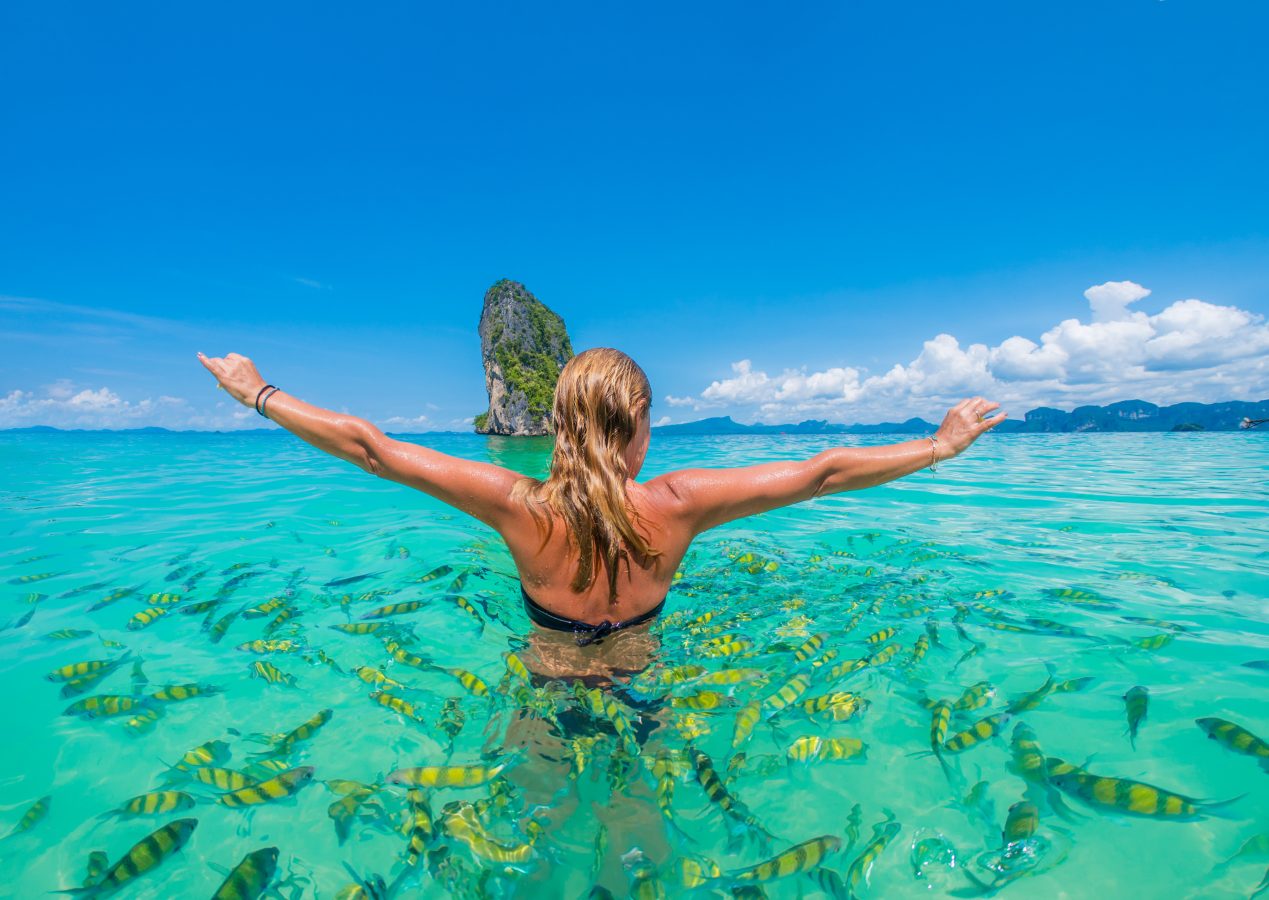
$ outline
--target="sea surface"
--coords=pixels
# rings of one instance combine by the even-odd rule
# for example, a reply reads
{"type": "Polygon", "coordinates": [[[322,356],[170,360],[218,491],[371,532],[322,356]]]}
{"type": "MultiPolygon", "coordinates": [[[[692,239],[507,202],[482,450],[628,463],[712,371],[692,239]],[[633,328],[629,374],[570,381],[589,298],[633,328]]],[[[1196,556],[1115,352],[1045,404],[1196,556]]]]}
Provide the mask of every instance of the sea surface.
{"type": "MultiPolygon", "coordinates": [[[[823,498],[734,523],[698,537],[656,626],[581,649],[537,636],[521,608],[512,559],[491,529],[417,491],[375,478],[286,434],[0,434],[0,671],[5,739],[0,740],[0,895],[27,898],[75,886],[134,846],[168,823],[185,844],[123,887],[121,897],[209,897],[246,854],[273,846],[282,897],[373,896],[380,879],[400,896],[587,897],[596,884],[618,896],[725,895],[747,885],[774,897],[858,897],[1247,898],[1269,867],[1269,764],[1249,741],[1243,754],[1209,737],[1195,719],[1220,718],[1269,740],[1269,434],[988,435],[962,457],[881,487],[823,498]],[[560,673],[600,660],[628,673],[578,686],[560,673]],[[135,796],[168,789],[154,814],[112,815],[135,796]],[[235,795],[225,779],[265,783],[286,770],[290,781],[235,795]],[[955,706],[945,734],[931,736],[940,700],[955,706]],[[210,741],[208,758],[174,768],[188,751],[210,741]],[[104,660],[95,679],[62,667],[104,660]],[[376,632],[352,635],[336,627],[379,622],[376,632]],[[807,841],[778,866],[753,867],[807,841]],[[410,780],[443,782],[408,795],[410,780]]],[[[642,479],[681,467],[721,467],[806,457],[831,446],[905,440],[880,436],[654,437],[642,479]]],[[[548,441],[425,434],[407,440],[540,476],[549,462],[548,441]]]]}

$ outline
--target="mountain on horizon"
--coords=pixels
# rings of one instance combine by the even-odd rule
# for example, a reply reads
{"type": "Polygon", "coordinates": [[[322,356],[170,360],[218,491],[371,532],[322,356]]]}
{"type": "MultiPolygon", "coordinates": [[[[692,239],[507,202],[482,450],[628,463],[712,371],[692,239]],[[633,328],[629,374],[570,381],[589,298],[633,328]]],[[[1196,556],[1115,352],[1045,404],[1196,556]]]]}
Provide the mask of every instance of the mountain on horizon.
{"type": "MultiPolygon", "coordinates": [[[[1233,401],[1210,404],[1187,402],[1163,407],[1141,400],[1126,400],[1104,406],[1086,405],[1067,411],[1041,406],[1026,413],[1022,420],[1008,419],[993,430],[1003,433],[1159,432],[1180,431],[1238,431],[1243,418],[1260,419],[1269,418],[1269,399],[1257,402],[1233,401]]],[[[831,423],[824,420],[807,420],[794,424],[737,423],[728,415],[684,423],[653,427],[651,432],[663,435],[750,434],[927,434],[937,430],[937,424],[913,417],[900,423],[858,424],[831,423]]]]}

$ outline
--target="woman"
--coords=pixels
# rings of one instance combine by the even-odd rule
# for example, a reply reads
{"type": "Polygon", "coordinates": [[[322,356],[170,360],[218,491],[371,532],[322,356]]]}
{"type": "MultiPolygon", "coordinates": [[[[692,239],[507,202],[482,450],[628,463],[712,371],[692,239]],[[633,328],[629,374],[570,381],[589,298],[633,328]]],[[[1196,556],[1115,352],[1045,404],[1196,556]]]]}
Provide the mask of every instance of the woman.
{"type": "MultiPolygon", "coordinates": [[[[600,347],[574,356],[561,370],[554,397],[555,446],[548,478],[543,483],[495,465],[456,458],[419,445],[391,439],[366,420],[315,407],[264,382],[250,359],[232,352],[223,358],[198,357],[228,393],[311,444],[380,477],[414,487],[464,511],[495,529],[505,540],[519,572],[525,608],[533,622],[580,647],[650,622],[660,611],[678,565],[696,535],[725,522],[821,496],[885,483],[958,455],[1007,416],[986,417],[1000,406],[976,396],[952,406],[935,435],[883,446],[831,448],[807,459],[727,469],[683,469],[640,483],[636,481],[649,446],[651,389],[645,374],[624,352],[600,347]]],[[[574,672],[587,654],[566,660],[574,672]]]]}
{"type": "MultiPolygon", "coordinates": [[[[651,391],[645,374],[626,354],[601,347],[576,355],[562,368],[555,391],[553,415],[555,444],[548,478],[543,483],[495,465],[459,459],[421,446],[391,439],[366,420],[317,408],[266,384],[248,358],[232,353],[223,358],[198,357],[227,392],[308,442],[371,473],[422,490],[490,525],[504,538],[519,572],[525,611],[538,626],[518,654],[543,692],[569,685],[612,691],[634,712],[635,740],[662,743],[652,734],[668,720],[656,698],[643,698],[632,679],[657,657],[657,637],[649,628],[695,535],[726,522],[815,497],[885,483],[958,454],[1006,416],[984,417],[1000,405],[976,397],[952,407],[935,436],[885,446],[829,449],[808,459],[729,469],[685,469],[640,484],[637,479],[649,445],[651,391]]],[[[576,816],[579,791],[558,789],[568,783],[574,740],[603,726],[567,705],[553,724],[519,707],[501,740],[505,748],[524,748],[528,762],[516,768],[515,782],[530,806],[546,811],[556,842],[580,859],[593,839],[595,823],[600,821],[616,847],[638,846],[656,860],[670,857],[655,800],[642,779],[633,779],[626,792],[615,793],[590,816],[576,816]]],[[[597,883],[619,884],[623,878],[617,857],[608,854],[597,883]]],[[[532,877],[548,878],[545,867],[532,877]]]]}

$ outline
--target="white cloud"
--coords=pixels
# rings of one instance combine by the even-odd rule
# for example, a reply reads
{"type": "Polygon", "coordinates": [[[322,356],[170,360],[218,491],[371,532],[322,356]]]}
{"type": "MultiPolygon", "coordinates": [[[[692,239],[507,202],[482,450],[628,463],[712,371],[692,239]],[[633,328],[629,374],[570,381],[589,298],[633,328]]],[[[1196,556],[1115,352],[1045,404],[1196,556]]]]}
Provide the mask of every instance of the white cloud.
{"type": "Polygon", "coordinates": [[[1152,291],[1130,281],[1108,282],[1088,288],[1084,293],[1090,304],[1094,321],[1113,321],[1125,317],[1127,305],[1150,295],[1152,291]]]}
{"type": "Polygon", "coordinates": [[[667,415],[663,416],[654,423],[653,422],[653,427],[658,427],[670,424],[671,422],[671,417],[667,415]]]}
{"type": "Polygon", "coordinates": [[[428,415],[422,414],[414,417],[393,416],[383,420],[382,429],[386,431],[394,431],[400,433],[415,430],[426,431],[435,428],[428,415]]]}
{"type": "Polygon", "coordinates": [[[963,347],[957,337],[944,333],[925,341],[918,356],[907,365],[896,364],[882,374],[869,376],[862,368],[842,366],[815,372],[788,369],[773,377],[744,359],[732,364],[733,377],[714,381],[696,397],[666,397],[669,405],[699,410],[733,407],[737,416],[786,421],[808,414],[828,415],[839,421],[901,420],[915,414],[937,418],[950,405],[967,396],[982,395],[1001,401],[1014,417],[1042,404],[1067,406],[1139,398],[1162,404],[1191,400],[1210,402],[1233,399],[1262,399],[1269,394],[1269,328],[1263,317],[1241,309],[1194,299],[1178,300],[1154,315],[1127,307],[1152,293],[1132,281],[1096,285],[1086,290],[1091,322],[1068,318],[1042,334],[1039,341],[1012,335],[993,348],[977,342],[963,347]]]}
{"type": "MultiPolygon", "coordinates": [[[[209,415],[197,411],[183,398],[167,395],[133,401],[122,397],[109,387],[85,387],[63,378],[43,387],[43,397],[35,392],[16,389],[0,398],[0,429],[44,425],[66,429],[120,429],[152,426],[181,429],[233,430],[242,416],[229,410],[209,415]]],[[[223,401],[216,406],[224,409],[223,401]]]]}

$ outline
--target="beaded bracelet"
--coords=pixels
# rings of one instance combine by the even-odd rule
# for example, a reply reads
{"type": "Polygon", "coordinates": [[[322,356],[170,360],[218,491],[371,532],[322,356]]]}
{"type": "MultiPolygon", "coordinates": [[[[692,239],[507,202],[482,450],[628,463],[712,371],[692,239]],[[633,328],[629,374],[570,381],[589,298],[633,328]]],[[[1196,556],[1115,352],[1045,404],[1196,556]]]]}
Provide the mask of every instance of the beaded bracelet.
{"type": "Polygon", "coordinates": [[[276,387],[270,384],[267,384],[261,388],[255,399],[255,409],[259,415],[261,413],[260,404],[261,395],[270,388],[276,387]]]}
{"type": "Polygon", "coordinates": [[[266,418],[268,418],[266,413],[267,403],[270,398],[279,390],[276,386],[264,396],[260,406],[260,414],[266,418]]]}
{"type": "Polygon", "coordinates": [[[931,463],[928,468],[933,473],[937,472],[937,464],[938,460],[937,455],[937,438],[933,436],[929,436],[929,440],[931,441],[931,463]]]}

